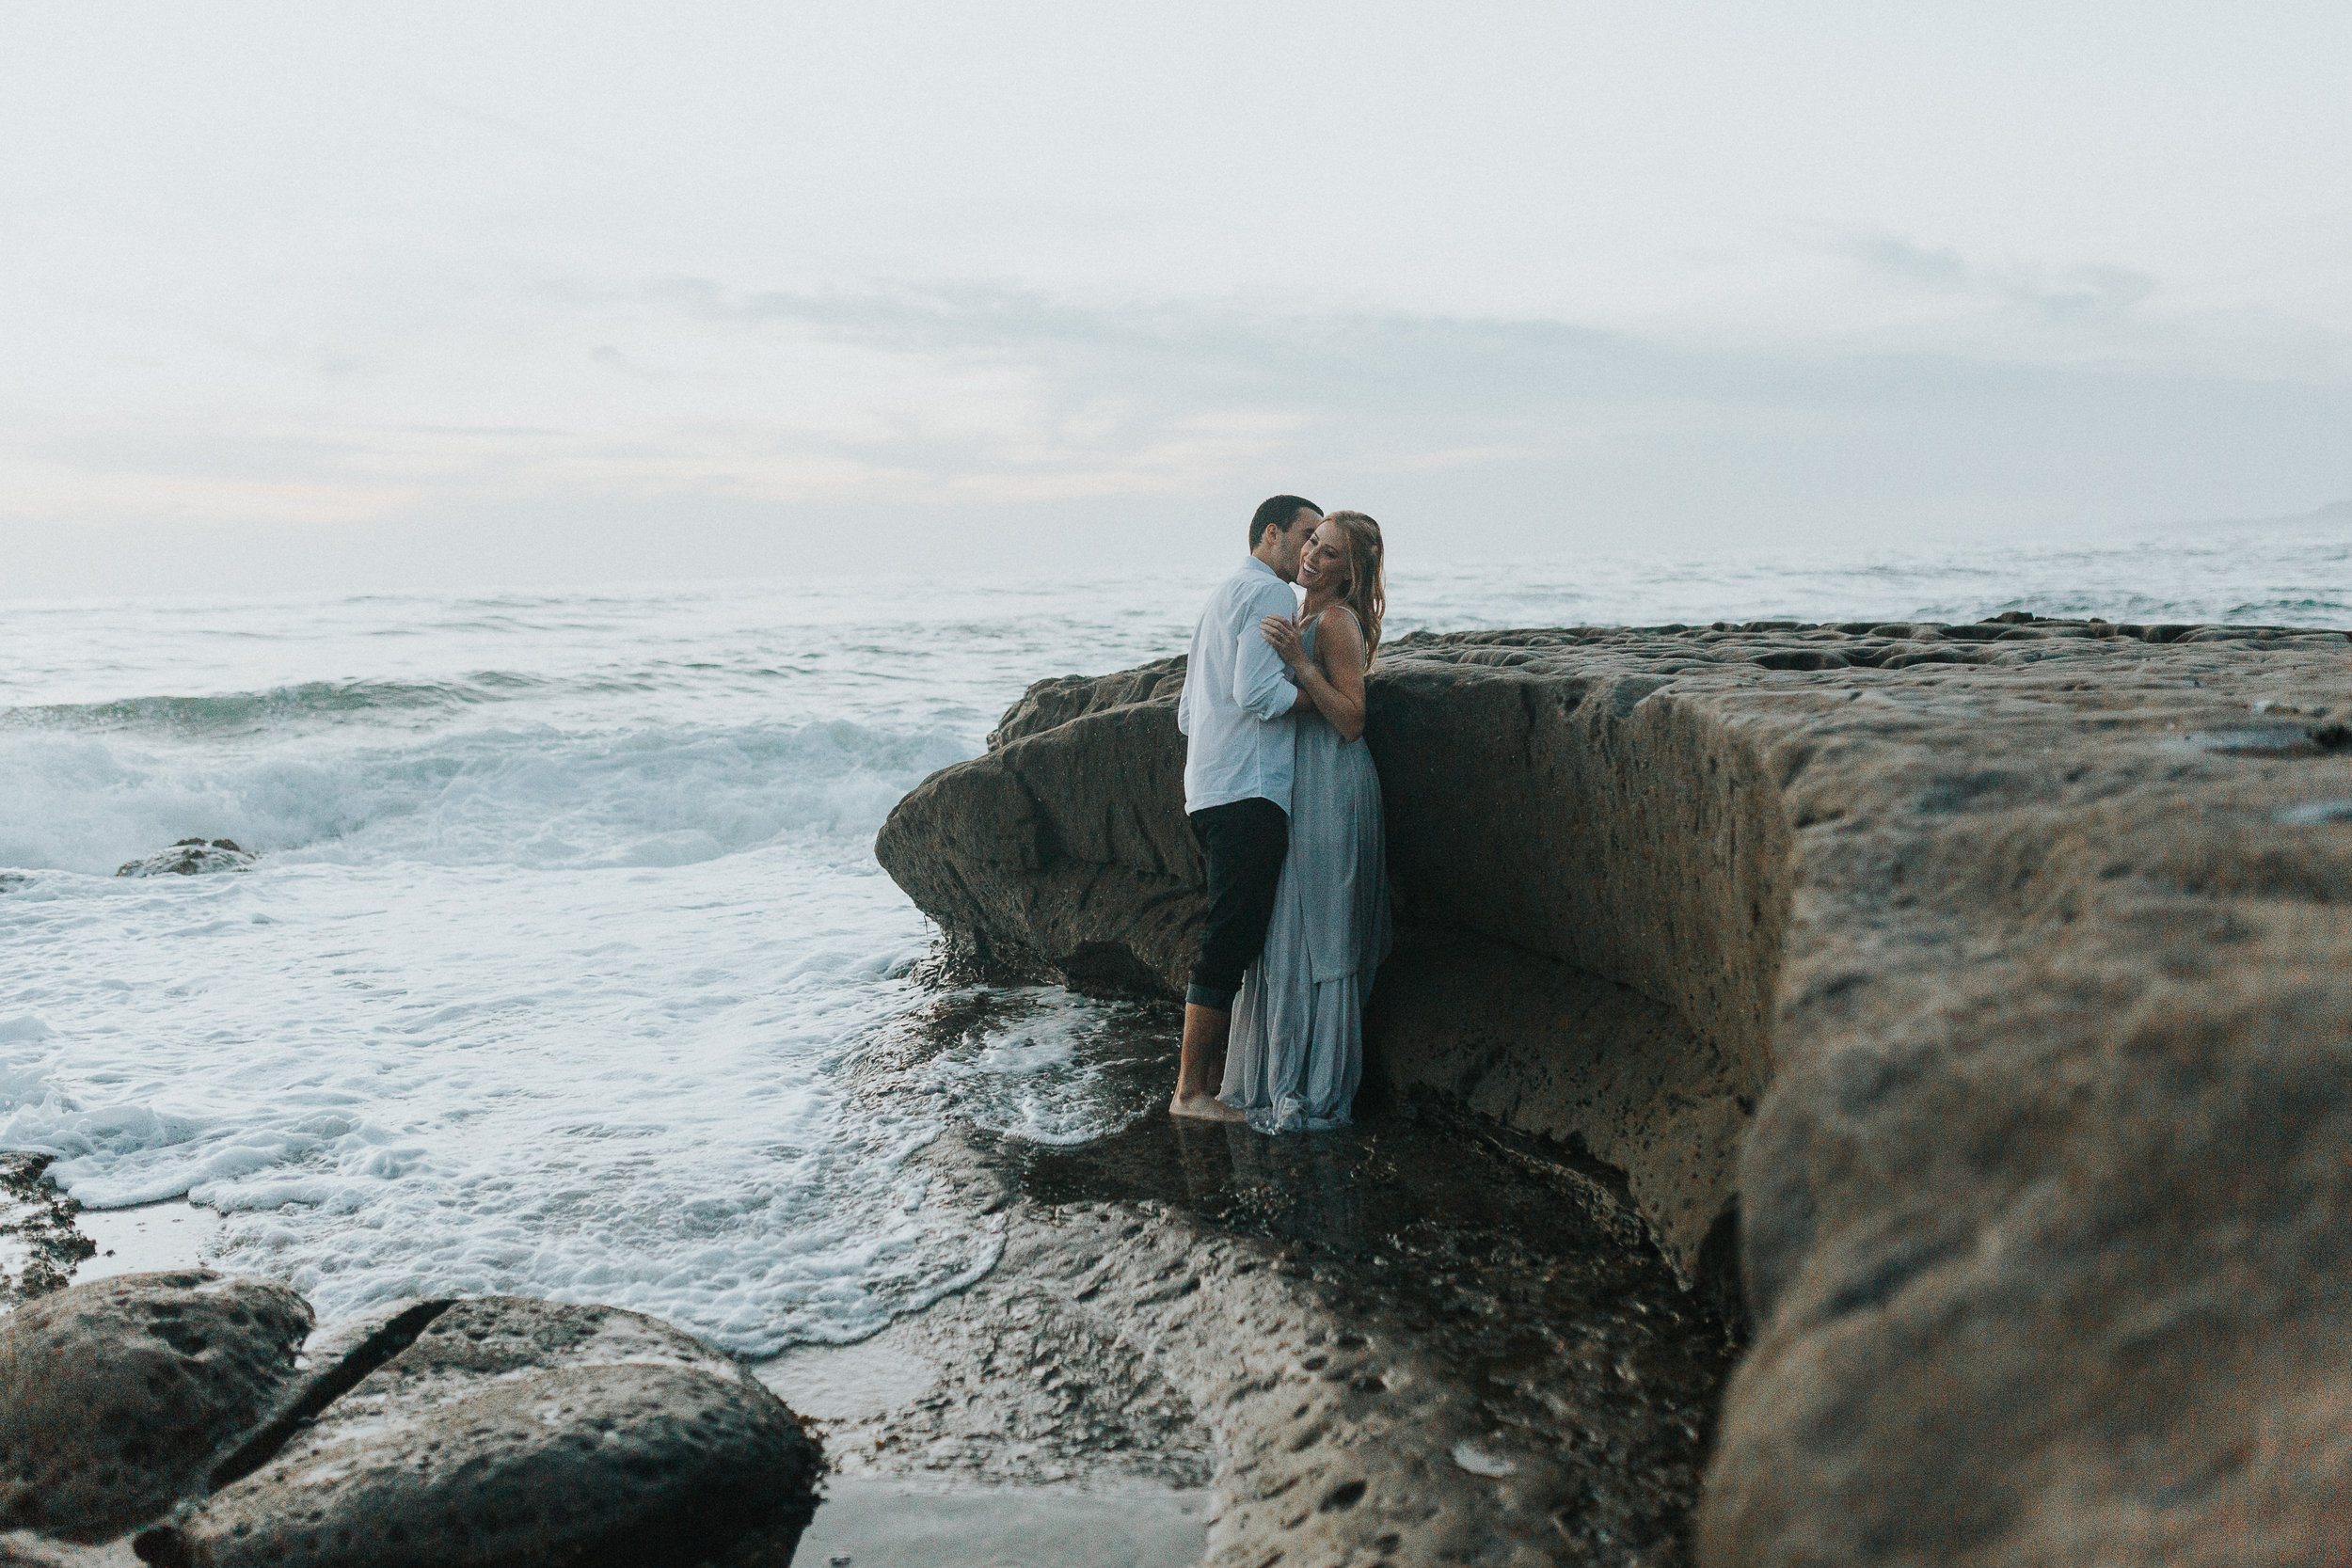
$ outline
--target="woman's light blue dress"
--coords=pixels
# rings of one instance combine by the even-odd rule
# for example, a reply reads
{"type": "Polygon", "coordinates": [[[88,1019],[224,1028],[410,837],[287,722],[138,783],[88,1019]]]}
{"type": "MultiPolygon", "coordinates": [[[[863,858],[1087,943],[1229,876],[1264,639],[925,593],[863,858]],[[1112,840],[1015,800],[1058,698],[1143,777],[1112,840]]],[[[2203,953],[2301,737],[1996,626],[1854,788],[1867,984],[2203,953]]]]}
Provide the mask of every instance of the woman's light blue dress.
{"type": "MultiPolygon", "coordinates": [[[[1376,770],[1362,737],[1344,742],[1321,713],[1310,709],[1295,719],[1295,765],[1288,847],[1264,950],[1247,973],[1233,1009],[1221,1097],[1263,1132],[1346,1126],[1361,1075],[1361,1019],[1378,965],[1391,949],[1391,935],[1381,797],[1376,770]]],[[[1315,626],[1305,631],[1305,650],[1312,657],[1315,626]]]]}

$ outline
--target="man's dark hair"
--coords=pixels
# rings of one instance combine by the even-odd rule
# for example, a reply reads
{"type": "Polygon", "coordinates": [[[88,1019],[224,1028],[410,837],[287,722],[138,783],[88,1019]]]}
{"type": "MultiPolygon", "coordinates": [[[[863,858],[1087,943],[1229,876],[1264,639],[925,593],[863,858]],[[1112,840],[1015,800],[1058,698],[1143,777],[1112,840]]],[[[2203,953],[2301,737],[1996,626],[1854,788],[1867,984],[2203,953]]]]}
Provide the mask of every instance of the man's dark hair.
{"type": "Polygon", "coordinates": [[[1287,531],[1301,510],[1321,515],[1321,509],[1303,498],[1294,495],[1277,495],[1263,501],[1255,512],[1249,528],[1249,547],[1254,551],[1269,528],[1287,531]]]}

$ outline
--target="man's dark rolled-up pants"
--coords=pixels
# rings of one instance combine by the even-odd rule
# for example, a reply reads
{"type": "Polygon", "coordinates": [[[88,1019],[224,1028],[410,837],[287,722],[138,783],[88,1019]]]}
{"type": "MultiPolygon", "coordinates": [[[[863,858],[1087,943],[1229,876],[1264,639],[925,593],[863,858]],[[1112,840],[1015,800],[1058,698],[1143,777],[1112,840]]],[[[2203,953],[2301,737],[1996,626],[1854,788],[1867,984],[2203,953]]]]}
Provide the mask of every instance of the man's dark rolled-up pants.
{"type": "Polygon", "coordinates": [[[1261,956],[1269,928],[1276,891],[1287,850],[1288,818],[1282,808],[1263,798],[1250,798],[1190,813],[1188,820],[1206,860],[1209,911],[1186,995],[1186,1003],[1230,1013],[1247,967],[1261,956]]]}

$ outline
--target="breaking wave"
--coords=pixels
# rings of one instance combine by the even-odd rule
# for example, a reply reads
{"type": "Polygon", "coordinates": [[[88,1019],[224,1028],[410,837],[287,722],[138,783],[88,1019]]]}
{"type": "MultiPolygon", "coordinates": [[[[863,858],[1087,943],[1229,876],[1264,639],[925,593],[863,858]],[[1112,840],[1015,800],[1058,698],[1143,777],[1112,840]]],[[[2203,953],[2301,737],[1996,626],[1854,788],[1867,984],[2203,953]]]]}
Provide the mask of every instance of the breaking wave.
{"type": "Polygon", "coordinates": [[[541,728],[447,732],[403,745],[305,738],[259,747],[176,747],[135,736],[42,729],[0,730],[0,776],[8,782],[12,809],[0,824],[0,866],[100,872],[184,836],[228,837],[264,853],[315,860],[398,860],[564,867],[691,863],[801,834],[851,841],[871,835],[898,796],[926,774],[968,753],[968,744],[945,732],[831,722],[634,730],[585,735],[541,728]]]}

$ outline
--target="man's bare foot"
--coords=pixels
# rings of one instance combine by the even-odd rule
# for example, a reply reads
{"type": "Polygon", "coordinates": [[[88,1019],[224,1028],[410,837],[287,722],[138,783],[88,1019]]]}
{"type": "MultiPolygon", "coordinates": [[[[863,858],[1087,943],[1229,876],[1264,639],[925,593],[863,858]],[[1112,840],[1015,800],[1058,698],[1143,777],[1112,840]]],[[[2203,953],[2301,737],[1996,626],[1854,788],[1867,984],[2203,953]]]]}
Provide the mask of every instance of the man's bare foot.
{"type": "Polygon", "coordinates": [[[1244,1113],[1230,1106],[1212,1095],[1201,1095],[1188,1098],[1180,1095],[1170,1098],[1169,1114],[1174,1117],[1222,1122],[1240,1122],[1246,1120],[1244,1113]]]}

